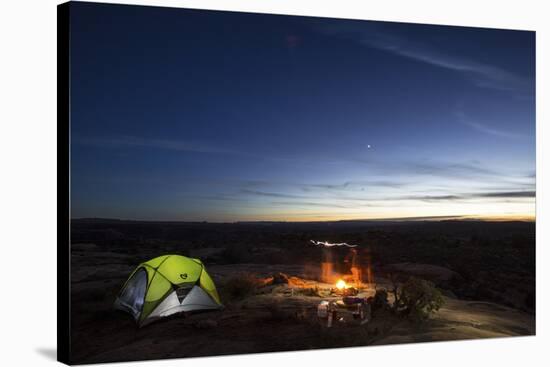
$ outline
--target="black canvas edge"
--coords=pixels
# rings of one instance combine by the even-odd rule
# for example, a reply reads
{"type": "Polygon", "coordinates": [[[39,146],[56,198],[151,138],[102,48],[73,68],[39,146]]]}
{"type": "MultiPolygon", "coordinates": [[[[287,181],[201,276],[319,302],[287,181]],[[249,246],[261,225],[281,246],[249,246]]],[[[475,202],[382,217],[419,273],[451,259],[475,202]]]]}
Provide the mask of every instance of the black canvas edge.
{"type": "Polygon", "coordinates": [[[70,299],[70,170],[70,55],[69,51],[70,41],[70,3],[65,3],[57,6],[57,361],[67,364],[71,364],[70,299]]]}

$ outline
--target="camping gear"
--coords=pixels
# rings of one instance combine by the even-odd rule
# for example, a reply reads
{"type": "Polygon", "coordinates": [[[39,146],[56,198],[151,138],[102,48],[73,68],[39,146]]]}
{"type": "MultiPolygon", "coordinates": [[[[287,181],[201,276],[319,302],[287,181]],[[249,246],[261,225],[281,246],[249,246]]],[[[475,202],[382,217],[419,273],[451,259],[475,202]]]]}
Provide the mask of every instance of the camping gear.
{"type": "Polygon", "coordinates": [[[344,296],[342,299],[344,304],[348,305],[359,304],[366,302],[366,301],[364,298],[351,296],[344,296]]]}
{"type": "Polygon", "coordinates": [[[357,289],[353,287],[348,287],[343,290],[343,296],[357,296],[359,292],[358,289],[357,289]]]}
{"type": "Polygon", "coordinates": [[[354,297],[345,297],[341,300],[333,301],[321,301],[317,308],[317,315],[321,322],[326,322],[326,327],[331,328],[334,320],[336,320],[342,323],[352,325],[363,325],[371,320],[371,308],[364,298],[354,297]]]}
{"type": "Polygon", "coordinates": [[[329,302],[327,301],[321,301],[317,308],[317,314],[319,318],[326,318],[328,317],[329,307],[329,302]]]}
{"type": "Polygon", "coordinates": [[[177,313],[201,310],[213,310],[222,309],[222,305],[214,283],[200,260],[177,255],[163,255],[143,263],[134,270],[122,288],[114,304],[115,308],[129,313],[133,316],[137,323],[141,327],[161,318],[169,316],[177,313]]]}

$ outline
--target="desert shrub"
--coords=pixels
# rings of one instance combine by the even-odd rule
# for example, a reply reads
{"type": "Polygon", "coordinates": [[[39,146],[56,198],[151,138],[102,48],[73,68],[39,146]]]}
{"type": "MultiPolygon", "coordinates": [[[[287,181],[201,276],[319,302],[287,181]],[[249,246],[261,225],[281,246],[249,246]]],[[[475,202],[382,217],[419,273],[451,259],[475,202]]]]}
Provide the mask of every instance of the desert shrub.
{"type": "Polygon", "coordinates": [[[242,299],[254,293],[260,285],[260,281],[252,274],[244,273],[235,276],[227,280],[223,286],[223,292],[225,296],[231,300],[235,300],[242,299]]]}
{"type": "Polygon", "coordinates": [[[376,311],[382,309],[386,309],[389,307],[388,300],[388,293],[386,289],[376,289],[376,292],[373,298],[371,306],[373,311],[376,311]]]}
{"type": "Polygon", "coordinates": [[[444,304],[444,300],[440,291],[431,282],[413,277],[410,277],[403,285],[399,292],[399,299],[398,304],[394,305],[394,309],[398,311],[401,314],[407,316],[416,321],[421,321],[427,319],[430,315],[438,310],[444,304]]]}

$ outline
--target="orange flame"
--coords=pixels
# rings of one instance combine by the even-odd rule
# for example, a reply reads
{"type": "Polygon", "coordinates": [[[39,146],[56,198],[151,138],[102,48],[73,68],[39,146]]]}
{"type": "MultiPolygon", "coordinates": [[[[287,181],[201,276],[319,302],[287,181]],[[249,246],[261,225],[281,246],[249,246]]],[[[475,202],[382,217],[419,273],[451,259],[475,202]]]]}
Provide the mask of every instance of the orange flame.
{"type": "Polygon", "coordinates": [[[330,262],[323,262],[321,265],[321,278],[323,282],[328,283],[333,281],[333,264],[330,262]]]}
{"type": "Polygon", "coordinates": [[[336,288],[340,290],[342,290],[346,288],[347,286],[344,280],[340,279],[336,282],[336,288]]]}

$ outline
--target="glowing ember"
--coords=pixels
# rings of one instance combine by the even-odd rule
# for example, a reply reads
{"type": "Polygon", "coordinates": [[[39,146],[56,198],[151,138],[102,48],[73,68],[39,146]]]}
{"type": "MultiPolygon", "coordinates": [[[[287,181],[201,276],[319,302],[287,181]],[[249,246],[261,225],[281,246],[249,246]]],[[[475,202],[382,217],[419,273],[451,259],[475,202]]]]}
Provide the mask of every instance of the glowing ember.
{"type": "Polygon", "coordinates": [[[346,284],[344,280],[341,279],[337,281],[336,286],[337,289],[342,290],[346,288],[346,284]]]}

